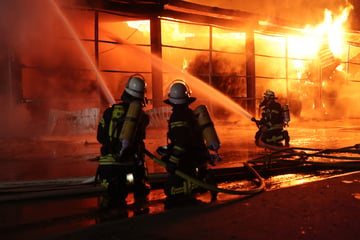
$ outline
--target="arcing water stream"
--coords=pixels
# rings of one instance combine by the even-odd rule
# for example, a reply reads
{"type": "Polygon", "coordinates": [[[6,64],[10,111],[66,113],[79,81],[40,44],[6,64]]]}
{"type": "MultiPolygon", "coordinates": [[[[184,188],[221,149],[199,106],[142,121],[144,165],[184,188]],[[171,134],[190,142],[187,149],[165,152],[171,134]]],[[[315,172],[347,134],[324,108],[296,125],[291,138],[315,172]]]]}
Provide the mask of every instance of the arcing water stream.
{"type": "Polygon", "coordinates": [[[105,82],[98,69],[91,58],[82,44],[79,37],[78,36],[73,28],[71,24],[66,17],[55,1],[56,0],[50,0],[50,2],[53,6],[56,12],[73,38],[75,41],[81,52],[84,56],[88,62],[91,68],[94,72],[96,75],[97,81],[99,85],[109,104],[114,104],[115,100],[107,86],[105,82]]]}
{"type": "MultiPolygon", "coordinates": [[[[246,118],[250,120],[252,117],[252,115],[239,105],[227,96],[222,93],[199,79],[166,62],[157,56],[151,54],[150,57],[155,66],[160,66],[165,69],[169,72],[176,76],[177,79],[181,79],[186,81],[190,86],[190,88],[195,89],[202,95],[208,99],[216,99],[216,101],[213,101],[215,104],[220,105],[231,112],[236,114],[240,114],[246,118]]],[[[149,57],[149,53],[145,52],[140,48],[108,32],[110,38],[114,41],[127,47],[137,51],[139,53],[139,57],[149,57]]]]}
{"type": "MultiPolygon", "coordinates": [[[[216,103],[222,106],[226,109],[236,114],[240,114],[249,119],[251,119],[252,115],[228,97],[219,91],[202,81],[187,73],[182,72],[181,70],[164,61],[160,58],[154,55],[150,56],[152,62],[154,62],[156,66],[161,66],[181,78],[187,81],[191,86],[191,88],[199,90],[201,89],[200,93],[210,99],[217,99],[216,103]]],[[[94,63],[84,47],[75,31],[63,12],[56,3],[55,0],[50,0],[56,12],[61,19],[64,24],[71,35],[74,39],[81,52],[87,60],[91,68],[95,72],[97,79],[97,81],[103,93],[106,97],[109,104],[114,104],[115,100],[107,86],[105,81],[101,75],[97,67],[94,63]]],[[[147,53],[141,49],[134,45],[120,38],[113,35],[114,34],[109,34],[111,38],[119,44],[126,44],[127,47],[132,48],[132,50],[136,50],[137,52],[145,57],[149,57],[149,53],[147,53]]]]}

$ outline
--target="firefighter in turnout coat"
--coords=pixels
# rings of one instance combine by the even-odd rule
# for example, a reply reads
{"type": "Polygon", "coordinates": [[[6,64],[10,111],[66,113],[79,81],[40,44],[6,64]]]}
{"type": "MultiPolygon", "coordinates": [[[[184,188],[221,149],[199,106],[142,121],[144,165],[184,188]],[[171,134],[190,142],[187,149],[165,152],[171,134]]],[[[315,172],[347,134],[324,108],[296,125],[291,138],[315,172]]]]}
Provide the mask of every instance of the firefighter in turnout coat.
{"type": "Polygon", "coordinates": [[[144,152],[145,146],[144,141],[146,128],[149,123],[149,117],[142,108],[146,106],[147,101],[146,96],[146,84],[144,78],[139,74],[134,74],[128,80],[126,86],[121,97],[121,101],[106,109],[98,126],[97,137],[98,142],[102,144],[101,149],[101,154],[97,171],[97,180],[106,190],[100,205],[101,208],[114,208],[126,206],[126,199],[128,194],[129,182],[132,182],[134,194],[135,204],[139,207],[143,206],[147,199],[150,189],[147,180],[146,168],[144,158],[144,152]]]}
{"type": "MultiPolygon", "coordinates": [[[[215,184],[215,180],[208,171],[207,166],[208,162],[211,161],[211,156],[205,143],[201,127],[196,116],[196,112],[188,106],[197,99],[190,96],[191,91],[185,82],[181,80],[175,80],[170,86],[168,97],[164,102],[172,106],[172,112],[168,121],[168,125],[167,140],[168,138],[167,152],[163,158],[167,165],[168,178],[165,184],[164,191],[167,197],[165,203],[165,207],[171,208],[173,206],[186,204],[196,202],[194,195],[195,193],[204,191],[190,182],[181,178],[175,174],[175,169],[191,176],[207,182],[215,184]]],[[[212,150],[217,151],[219,147],[219,141],[214,141],[209,146],[212,150]]],[[[217,199],[214,192],[213,200],[217,199]]]]}
{"type": "Polygon", "coordinates": [[[285,109],[276,100],[275,93],[270,90],[266,90],[263,101],[259,105],[262,111],[262,115],[260,121],[254,118],[250,119],[255,122],[259,129],[255,135],[255,142],[258,146],[261,142],[263,143],[276,146],[283,146],[282,141],[285,141],[285,146],[289,146],[290,137],[287,130],[284,130],[284,126],[287,126],[289,119],[287,104],[285,109]]]}

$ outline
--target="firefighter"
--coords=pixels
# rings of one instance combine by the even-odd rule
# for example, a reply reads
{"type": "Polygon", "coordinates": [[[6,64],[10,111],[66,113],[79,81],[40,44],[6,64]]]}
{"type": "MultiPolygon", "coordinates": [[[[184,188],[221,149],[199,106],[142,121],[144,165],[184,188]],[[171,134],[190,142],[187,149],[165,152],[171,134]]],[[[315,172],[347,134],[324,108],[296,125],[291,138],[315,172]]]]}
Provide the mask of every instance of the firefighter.
{"type": "Polygon", "coordinates": [[[290,120],[287,105],[284,106],[284,109],[276,100],[275,93],[270,90],[266,90],[264,94],[264,98],[258,107],[262,110],[262,115],[260,121],[254,118],[250,119],[255,122],[259,129],[255,135],[255,141],[256,145],[260,145],[260,141],[267,144],[278,146],[283,146],[282,141],[286,140],[285,141],[285,146],[289,147],[290,136],[289,138],[288,132],[284,128],[290,120]]]}
{"type": "MultiPolygon", "coordinates": [[[[210,146],[206,146],[201,127],[194,111],[188,106],[197,99],[191,96],[191,91],[186,83],[182,80],[174,80],[170,86],[168,97],[164,102],[172,107],[172,112],[168,121],[168,130],[167,134],[168,144],[166,149],[166,153],[162,158],[167,164],[168,179],[164,187],[164,191],[166,195],[165,207],[170,208],[178,205],[182,205],[197,202],[194,194],[207,191],[199,188],[189,181],[179,177],[175,173],[176,169],[188,175],[215,185],[214,178],[207,169],[207,164],[211,159],[211,155],[208,148],[212,148],[216,152],[220,146],[218,142],[209,140],[210,146]]],[[[216,200],[216,193],[212,193],[212,200],[216,200]]]]}
{"type": "Polygon", "coordinates": [[[133,179],[132,183],[134,195],[134,203],[135,209],[142,210],[146,207],[147,197],[150,191],[149,185],[147,183],[147,179],[146,168],[144,158],[144,152],[145,146],[144,141],[146,128],[149,123],[149,117],[143,110],[147,103],[146,92],[146,84],[144,79],[141,74],[136,74],[129,77],[119,103],[114,104],[105,110],[98,126],[97,137],[98,142],[102,144],[101,149],[101,154],[97,171],[97,181],[107,190],[100,203],[100,208],[123,208],[127,205],[126,200],[130,184],[128,179],[133,179]]]}

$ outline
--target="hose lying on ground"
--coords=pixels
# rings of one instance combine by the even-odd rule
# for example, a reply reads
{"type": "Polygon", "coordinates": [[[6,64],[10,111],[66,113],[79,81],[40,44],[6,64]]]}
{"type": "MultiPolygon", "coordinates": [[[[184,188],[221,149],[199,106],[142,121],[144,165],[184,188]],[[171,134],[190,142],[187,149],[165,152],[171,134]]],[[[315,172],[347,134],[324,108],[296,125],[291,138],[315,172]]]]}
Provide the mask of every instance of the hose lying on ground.
{"type": "MultiPolygon", "coordinates": [[[[261,192],[265,189],[265,182],[263,178],[259,175],[255,169],[251,167],[248,163],[244,163],[244,166],[248,168],[256,177],[260,182],[259,181],[259,186],[255,188],[246,190],[233,190],[221,188],[219,188],[213,185],[209,184],[206,183],[186,174],[178,170],[175,171],[175,174],[182,178],[191,182],[207,190],[214,192],[218,192],[235,195],[248,195],[255,194],[261,192]]],[[[149,156],[150,158],[163,167],[166,168],[166,163],[158,158],[147,150],[145,148],[145,154],[149,156]]]]}
{"type": "MultiPolygon", "coordinates": [[[[334,153],[341,154],[347,153],[350,154],[360,154],[360,143],[353,146],[336,149],[321,149],[293,147],[291,152],[286,149],[274,151],[246,162],[244,166],[254,174],[260,181],[258,187],[248,190],[231,190],[219,188],[213,185],[208,184],[185,174],[179,171],[176,172],[179,176],[213,192],[221,192],[229,194],[244,195],[254,194],[265,190],[265,185],[264,180],[254,168],[249,164],[261,164],[261,168],[266,168],[271,167],[271,163],[289,163],[301,166],[304,165],[311,165],[315,166],[351,170],[360,170],[360,157],[336,156],[330,155],[334,153]],[[309,158],[316,158],[330,158],[337,159],[337,161],[309,161],[309,158]]],[[[0,194],[15,194],[11,196],[0,196],[0,202],[5,201],[9,201],[15,199],[19,200],[24,199],[50,197],[54,195],[59,196],[90,193],[97,193],[103,190],[97,188],[94,184],[94,176],[90,177],[86,177],[59,179],[52,179],[31,181],[0,183],[0,194]],[[19,192],[21,196],[17,194],[19,192]]],[[[166,168],[166,164],[146,150],[147,155],[160,165],[166,168]]]]}
{"type": "Polygon", "coordinates": [[[294,163],[298,162],[300,164],[308,164],[333,167],[351,169],[360,169],[360,157],[348,156],[343,155],[339,156],[331,155],[333,153],[342,154],[346,153],[351,154],[360,154],[360,143],[352,146],[336,149],[327,149],[307,148],[293,147],[289,148],[279,149],[263,156],[253,159],[247,162],[254,163],[261,163],[267,166],[274,162],[283,162],[290,161],[294,163]],[[345,161],[334,161],[330,162],[314,161],[309,161],[308,158],[323,158],[341,160],[345,161]]]}

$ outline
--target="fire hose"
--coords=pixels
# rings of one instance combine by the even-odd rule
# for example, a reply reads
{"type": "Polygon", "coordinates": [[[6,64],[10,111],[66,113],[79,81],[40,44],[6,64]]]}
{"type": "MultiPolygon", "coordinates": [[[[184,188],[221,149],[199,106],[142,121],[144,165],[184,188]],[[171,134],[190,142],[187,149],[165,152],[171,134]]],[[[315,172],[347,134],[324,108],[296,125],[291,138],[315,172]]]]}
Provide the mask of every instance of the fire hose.
{"type": "Polygon", "coordinates": [[[253,159],[248,162],[255,163],[262,163],[268,166],[272,162],[284,162],[288,161],[314,165],[351,169],[360,169],[360,157],[346,156],[343,155],[339,156],[331,155],[333,153],[342,154],[346,153],[351,154],[360,154],[360,143],[353,146],[336,149],[328,149],[306,148],[295,147],[289,148],[284,148],[283,150],[275,151],[269,154],[253,159]],[[319,158],[335,159],[340,160],[346,160],[344,161],[334,161],[330,162],[314,161],[310,161],[307,159],[316,157],[319,158]],[[295,160],[294,157],[299,157],[295,160]],[[307,152],[304,151],[311,151],[307,152]]]}
{"type": "MultiPolygon", "coordinates": [[[[259,181],[259,186],[256,187],[252,189],[244,190],[232,190],[228,189],[220,188],[214,185],[206,183],[200,180],[186,174],[179,170],[175,170],[176,175],[201,187],[212,192],[218,192],[235,195],[250,195],[258,193],[264,191],[265,187],[265,182],[264,180],[259,174],[256,170],[247,163],[244,163],[244,165],[249,171],[255,175],[255,176],[259,181]]],[[[149,156],[150,158],[163,167],[166,168],[166,163],[158,158],[150,152],[149,151],[145,149],[145,154],[149,156]]]]}

